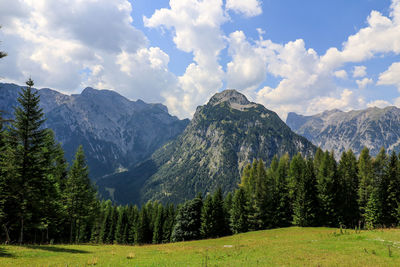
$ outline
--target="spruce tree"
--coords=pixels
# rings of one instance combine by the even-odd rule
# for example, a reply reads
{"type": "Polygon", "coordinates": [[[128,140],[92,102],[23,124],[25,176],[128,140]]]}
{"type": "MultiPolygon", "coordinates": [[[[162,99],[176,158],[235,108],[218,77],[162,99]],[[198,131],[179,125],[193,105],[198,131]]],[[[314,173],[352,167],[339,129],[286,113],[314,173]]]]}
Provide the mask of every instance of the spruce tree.
{"type": "Polygon", "coordinates": [[[158,244],[162,243],[163,237],[163,224],[165,217],[165,212],[163,207],[162,204],[158,204],[155,208],[156,215],[154,223],[153,236],[153,244],[158,244]]]}
{"type": "Polygon", "coordinates": [[[397,212],[399,208],[400,192],[400,180],[399,163],[398,158],[395,152],[393,151],[388,161],[385,175],[384,175],[379,187],[381,207],[381,221],[383,225],[388,227],[393,226],[397,226],[398,222],[397,212]]]}
{"type": "Polygon", "coordinates": [[[370,157],[368,148],[365,147],[361,152],[358,162],[358,177],[359,181],[358,198],[358,202],[360,211],[361,219],[365,220],[366,207],[373,189],[373,169],[371,157],[370,157]]]}
{"type": "Polygon", "coordinates": [[[207,195],[204,201],[202,209],[201,218],[201,230],[200,228],[202,238],[208,238],[213,237],[215,225],[214,211],[213,200],[211,195],[207,195]]]}
{"type": "Polygon", "coordinates": [[[280,158],[278,166],[276,171],[275,178],[275,186],[273,198],[274,207],[272,222],[273,227],[285,227],[290,226],[292,219],[292,208],[290,200],[289,191],[289,169],[290,163],[289,156],[290,155],[286,154],[280,158]]]}
{"type": "Polygon", "coordinates": [[[65,189],[66,207],[70,222],[70,242],[79,241],[77,239],[80,235],[81,226],[86,223],[88,218],[92,215],[97,199],[96,192],[89,178],[89,171],[86,162],[82,146],[79,146],[72,165],[69,171],[65,189]]]}
{"type": "Polygon", "coordinates": [[[305,226],[316,226],[317,224],[318,209],[317,184],[316,178],[314,170],[314,162],[310,159],[306,161],[304,173],[300,179],[297,184],[297,191],[296,196],[294,200],[293,207],[293,224],[304,227],[305,226]]]}
{"type": "Polygon", "coordinates": [[[339,210],[340,211],[341,223],[348,227],[353,227],[358,225],[359,217],[359,209],[357,200],[358,198],[358,183],[359,185],[358,177],[357,160],[354,154],[351,150],[346,151],[348,152],[343,152],[338,166],[338,172],[340,179],[341,187],[340,185],[341,190],[340,194],[341,204],[339,210]]]}
{"type": "Polygon", "coordinates": [[[239,187],[235,192],[232,203],[230,226],[233,233],[235,234],[239,233],[246,232],[248,231],[249,227],[248,221],[247,196],[243,188],[239,187]]]}
{"type": "Polygon", "coordinates": [[[317,179],[318,197],[320,205],[320,224],[327,226],[338,226],[339,222],[338,214],[339,204],[340,201],[339,196],[340,186],[338,177],[336,161],[335,161],[333,153],[326,151],[324,155],[320,164],[317,179]]]}
{"type": "Polygon", "coordinates": [[[201,229],[201,214],[203,203],[201,196],[200,195],[192,200],[187,201],[179,208],[178,213],[176,217],[176,223],[173,230],[171,238],[172,242],[184,241],[191,240],[195,240],[201,237],[200,227],[201,229]]]}
{"type": "Polygon", "coordinates": [[[171,241],[171,237],[174,225],[175,225],[175,208],[173,204],[170,204],[165,207],[165,218],[163,224],[163,231],[162,229],[163,234],[162,243],[167,243],[171,241]]]}
{"type": "Polygon", "coordinates": [[[38,92],[33,89],[34,82],[30,79],[26,82],[27,87],[21,89],[18,99],[19,106],[15,107],[15,119],[10,128],[9,141],[13,156],[7,160],[12,160],[12,166],[13,170],[8,169],[6,175],[12,175],[11,186],[11,193],[16,200],[14,208],[19,222],[19,243],[24,243],[24,233],[27,228],[33,229],[40,223],[34,215],[39,214],[42,208],[42,198],[45,193],[47,186],[43,185],[47,183],[43,166],[42,150],[44,146],[46,135],[46,130],[42,128],[44,121],[43,112],[39,105],[40,99],[38,92]]]}

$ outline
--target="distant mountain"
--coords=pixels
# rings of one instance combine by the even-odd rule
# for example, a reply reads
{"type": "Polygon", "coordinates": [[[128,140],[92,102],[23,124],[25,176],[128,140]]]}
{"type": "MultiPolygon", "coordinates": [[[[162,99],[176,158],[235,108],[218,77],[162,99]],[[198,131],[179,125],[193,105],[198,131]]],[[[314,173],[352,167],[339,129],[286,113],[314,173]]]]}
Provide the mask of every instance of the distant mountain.
{"type": "MultiPolygon", "coordinates": [[[[91,177],[95,180],[105,175],[123,171],[151,156],[153,152],[167,142],[183,132],[189,122],[188,120],[181,120],[169,114],[167,108],[160,104],[148,104],[140,100],[131,101],[113,91],[105,90],[98,90],[88,87],[80,94],[68,96],[50,89],[43,89],[39,90],[41,100],[40,104],[44,111],[46,119],[45,126],[54,130],[56,139],[61,142],[66,154],[66,158],[71,161],[78,146],[82,143],[87,158],[91,177]]],[[[8,116],[13,116],[13,108],[17,103],[18,93],[21,87],[17,85],[0,83],[0,110],[6,111],[8,116]]]]}
{"type": "Polygon", "coordinates": [[[382,146],[389,151],[400,152],[400,109],[396,107],[392,106],[381,109],[376,107],[360,110],[345,112],[336,109],[311,116],[305,116],[294,113],[289,113],[286,122],[290,126],[292,130],[308,139],[325,150],[333,150],[338,159],[342,152],[351,148],[357,154],[359,155],[364,146],[369,148],[371,155],[376,155],[382,146]]]}
{"type": "Polygon", "coordinates": [[[267,109],[262,105],[250,102],[245,96],[233,90],[227,90],[213,96],[206,105],[198,107],[192,120],[184,132],[176,139],[168,143],[154,153],[150,159],[138,165],[127,172],[109,176],[97,182],[103,190],[107,189],[116,201],[122,203],[127,203],[133,200],[137,203],[143,203],[149,200],[157,200],[178,203],[194,197],[198,192],[204,193],[211,192],[220,186],[224,192],[232,191],[240,181],[240,174],[244,166],[256,159],[263,159],[266,163],[270,162],[274,155],[282,155],[286,153],[293,155],[299,152],[306,156],[314,153],[315,149],[314,145],[306,139],[296,134],[280,119],[276,113],[267,109]]]}

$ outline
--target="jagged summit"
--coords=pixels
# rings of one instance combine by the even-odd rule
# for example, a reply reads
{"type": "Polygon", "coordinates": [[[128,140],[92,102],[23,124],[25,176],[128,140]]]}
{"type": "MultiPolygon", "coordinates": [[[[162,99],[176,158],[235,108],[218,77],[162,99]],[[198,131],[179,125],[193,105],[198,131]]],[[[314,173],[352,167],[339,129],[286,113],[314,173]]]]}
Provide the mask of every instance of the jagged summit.
{"type": "Polygon", "coordinates": [[[257,105],[256,104],[249,101],[246,97],[246,96],[237,91],[233,89],[228,89],[221,92],[222,93],[217,93],[212,97],[208,103],[210,105],[215,106],[220,104],[224,102],[228,102],[232,108],[240,110],[242,110],[246,108],[256,107],[257,105]]]}

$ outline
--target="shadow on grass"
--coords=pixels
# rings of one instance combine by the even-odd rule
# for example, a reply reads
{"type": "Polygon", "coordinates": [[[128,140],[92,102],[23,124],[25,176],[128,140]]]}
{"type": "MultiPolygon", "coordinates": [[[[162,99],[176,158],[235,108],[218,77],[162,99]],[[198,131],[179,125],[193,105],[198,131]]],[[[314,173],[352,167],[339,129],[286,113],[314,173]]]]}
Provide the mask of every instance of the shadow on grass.
{"type": "Polygon", "coordinates": [[[0,257],[14,257],[11,253],[7,252],[7,251],[4,247],[0,247],[0,257]]]}
{"type": "Polygon", "coordinates": [[[90,252],[82,250],[65,248],[59,247],[50,246],[46,245],[25,245],[24,247],[32,249],[36,249],[53,252],[59,252],[77,254],[83,254],[90,253],[90,252]]]}

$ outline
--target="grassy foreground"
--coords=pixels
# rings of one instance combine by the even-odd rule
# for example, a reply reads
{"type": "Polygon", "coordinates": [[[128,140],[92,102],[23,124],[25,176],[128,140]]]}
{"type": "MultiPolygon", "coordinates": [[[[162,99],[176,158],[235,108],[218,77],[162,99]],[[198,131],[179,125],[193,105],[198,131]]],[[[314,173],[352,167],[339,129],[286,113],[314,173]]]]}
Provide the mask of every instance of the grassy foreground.
{"type": "Polygon", "coordinates": [[[400,266],[400,229],[394,229],[356,232],[352,230],[343,231],[342,235],[338,229],[324,228],[303,228],[293,227],[287,228],[252,232],[223,238],[159,245],[133,246],[107,245],[64,245],[42,246],[0,246],[0,266],[125,266],[400,266]]]}

